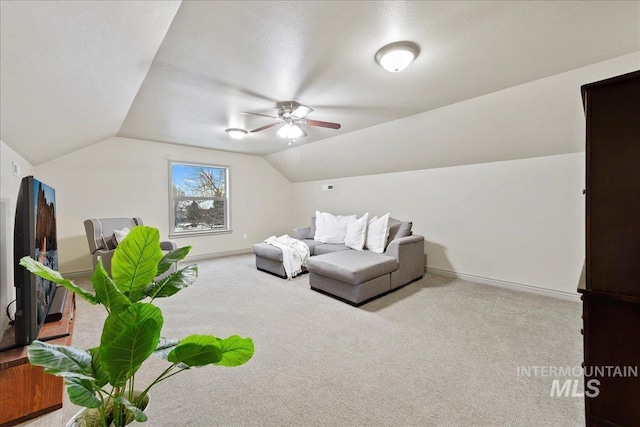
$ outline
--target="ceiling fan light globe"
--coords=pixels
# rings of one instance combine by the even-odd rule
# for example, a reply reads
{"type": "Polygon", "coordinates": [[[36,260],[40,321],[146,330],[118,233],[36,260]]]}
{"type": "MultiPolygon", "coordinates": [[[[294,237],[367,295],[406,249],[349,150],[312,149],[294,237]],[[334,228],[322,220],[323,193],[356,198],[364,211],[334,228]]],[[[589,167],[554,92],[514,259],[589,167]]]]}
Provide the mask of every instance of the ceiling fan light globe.
{"type": "Polygon", "coordinates": [[[286,123],[277,131],[278,135],[283,138],[294,139],[299,137],[303,135],[303,131],[299,126],[286,123]]]}
{"type": "Polygon", "coordinates": [[[237,128],[230,128],[225,130],[229,135],[232,139],[240,140],[244,138],[246,136],[247,132],[246,130],[237,128]]]}
{"type": "Polygon", "coordinates": [[[289,133],[289,138],[294,139],[302,136],[303,135],[303,131],[302,130],[299,126],[295,125],[293,125],[291,130],[289,133]]]}
{"type": "Polygon", "coordinates": [[[278,136],[283,137],[281,138],[286,138],[288,137],[291,126],[291,125],[287,123],[280,127],[277,132],[278,136]]]}

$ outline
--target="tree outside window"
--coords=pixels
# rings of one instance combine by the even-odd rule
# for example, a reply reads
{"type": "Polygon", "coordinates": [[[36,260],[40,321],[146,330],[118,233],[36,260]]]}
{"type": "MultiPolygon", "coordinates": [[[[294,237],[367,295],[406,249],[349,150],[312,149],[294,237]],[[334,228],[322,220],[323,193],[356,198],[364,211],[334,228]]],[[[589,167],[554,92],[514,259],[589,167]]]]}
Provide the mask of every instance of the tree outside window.
{"type": "Polygon", "coordinates": [[[171,202],[171,210],[170,214],[172,235],[219,232],[230,231],[229,220],[229,201],[228,197],[229,177],[229,168],[220,166],[170,162],[170,183],[172,187],[171,202]]]}

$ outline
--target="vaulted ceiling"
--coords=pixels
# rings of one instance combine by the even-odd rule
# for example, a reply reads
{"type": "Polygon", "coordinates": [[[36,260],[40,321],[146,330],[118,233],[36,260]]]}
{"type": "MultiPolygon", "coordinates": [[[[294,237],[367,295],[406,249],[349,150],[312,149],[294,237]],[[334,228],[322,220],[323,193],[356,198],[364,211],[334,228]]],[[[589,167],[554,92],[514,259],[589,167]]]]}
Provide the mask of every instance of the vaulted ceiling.
{"type": "Polygon", "coordinates": [[[384,123],[625,54],[640,50],[640,2],[547,2],[420,2],[384,1],[338,2],[191,1],[56,2],[0,2],[1,31],[0,86],[0,138],[33,164],[39,164],[115,135],[140,139],[262,155],[286,150],[287,146],[273,128],[249,135],[241,141],[232,140],[223,131],[230,127],[253,129],[271,122],[268,118],[237,114],[243,110],[274,115],[277,101],[296,100],[315,109],[307,118],[342,123],[342,129],[307,128],[308,136],[295,144],[322,144],[322,140],[384,123]],[[400,39],[418,42],[422,51],[414,63],[402,73],[390,74],[375,64],[374,55],[380,47],[400,39]]]}

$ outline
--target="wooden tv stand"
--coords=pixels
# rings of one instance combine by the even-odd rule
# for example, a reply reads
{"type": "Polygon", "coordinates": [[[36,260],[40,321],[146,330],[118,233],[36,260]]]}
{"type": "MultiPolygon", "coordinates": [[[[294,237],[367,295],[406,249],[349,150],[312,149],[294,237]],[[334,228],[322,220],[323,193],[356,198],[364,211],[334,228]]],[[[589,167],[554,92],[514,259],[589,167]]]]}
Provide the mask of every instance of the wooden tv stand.
{"type": "MultiPolygon", "coordinates": [[[[30,364],[27,355],[27,347],[21,347],[0,352],[0,427],[9,427],[58,409],[62,407],[64,384],[63,378],[44,373],[42,367],[37,367],[30,364]]],[[[71,345],[75,313],[75,293],[68,291],[65,306],[61,320],[44,324],[37,338],[49,343],[59,345],[71,345]],[[46,340],[51,337],[60,337],[54,339],[46,340]]],[[[14,342],[14,331],[11,327],[4,335],[0,348],[14,342]]]]}

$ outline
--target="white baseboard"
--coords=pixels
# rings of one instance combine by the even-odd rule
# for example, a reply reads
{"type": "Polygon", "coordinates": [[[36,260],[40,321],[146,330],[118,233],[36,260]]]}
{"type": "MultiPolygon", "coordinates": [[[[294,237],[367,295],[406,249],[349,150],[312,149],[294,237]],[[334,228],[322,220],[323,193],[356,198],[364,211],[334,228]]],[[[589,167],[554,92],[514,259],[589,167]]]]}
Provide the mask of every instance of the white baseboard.
{"type": "MultiPolygon", "coordinates": [[[[208,259],[227,256],[246,254],[252,253],[252,248],[246,248],[242,249],[234,250],[214,253],[202,254],[191,256],[187,256],[184,260],[180,261],[181,263],[186,262],[191,262],[208,259]]],[[[72,279],[89,275],[90,276],[93,272],[93,270],[82,270],[80,271],[66,272],[61,274],[66,278],[72,279]]]]}
{"type": "Polygon", "coordinates": [[[252,248],[244,248],[235,250],[219,252],[206,254],[202,254],[190,256],[187,256],[182,262],[189,262],[202,260],[227,256],[247,254],[252,253],[252,248]]]}
{"type": "Polygon", "coordinates": [[[562,291],[560,291],[522,284],[483,277],[454,272],[447,270],[429,267],[426,269],[428,273],[448,277],[457,278],[477,283],[522,291],[557,298],[574,301],[580,301],[580,294],[562,291]]]}
{"type": "Polygon", "coordinates": [[[90,276],[92,275],[93,271],[94,270],[80,270],[82,271],[65,272],[60,274],[65,278],[71,280],[79,277],[90,276]]]}

